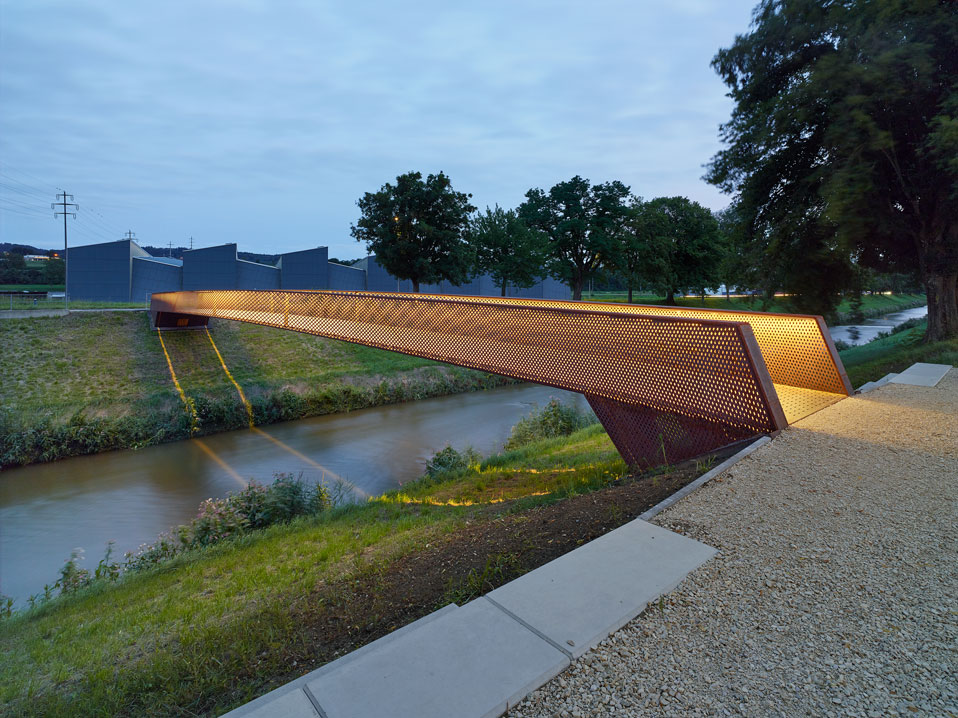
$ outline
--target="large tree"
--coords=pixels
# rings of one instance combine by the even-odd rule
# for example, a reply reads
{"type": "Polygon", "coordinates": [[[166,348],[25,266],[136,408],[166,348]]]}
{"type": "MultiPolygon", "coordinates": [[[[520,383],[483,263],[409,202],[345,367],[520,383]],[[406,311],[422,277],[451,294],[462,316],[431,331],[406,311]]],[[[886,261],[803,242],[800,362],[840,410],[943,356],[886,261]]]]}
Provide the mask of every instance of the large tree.
{"type": "Polygon", "coordinates": [[[927,295],[929,308],[928,341],[958,335],[958,43],[958,3],[942,0],[764,0],[755,10],[751,31],[717,54],[712,64],[729,87],[736,108],[720,133],[727,146],[713,159],[706,179],[737,195],[751,238],[767,249],[768,274],[779,273],[780,283],[809,296],[818,287],[820,304],[834,306],[838,287],[851,281],[858,265],[885,271],[919,271],[927,295]]]}
{"type": "Polygon", "coordinates": [[[646,269],[652,282],[665,295],[667,304],[675,304],[675,293],[680,292],[685,293],[692,290],[702,294],[706,288],[713,288],[718,285],[719,267],[722,257],[722,248],[717,221],[709,209],[684,197],[664,197],[651,200],[645,210],[654,220],[655,231],[652,235],[646,269]]]}
{"type": "Polygon", "coordinates": [[[378,262],[394,277],[412,280],[413,291],[420,292],[420,283],[433,283],[446,280],[458,285],[468,280],[472,264],[471,251],[464,237],[470,214],[477,209],[469,203],[470,195],[454,191],[448,177],[441,172],[423,179],[420,172],[410,172],[397,177],[395,186],[386,182],[378,192],[365,194],[357,203],[361,211],[361,217],[351,229],[352,236],[366,245],[367,251],[375,254],[378,262]]]}
{"type": "Polygon", "coordinates": [[[528,226],[543,233],[548,245],[548,258],[546,267],[552,276],[569,284],[575,300],[580,300],[585,283],[599,267],[610,262],[617,248],[627,215],[626,199],[629,195],[629,188],[617,181],[591,186],[588,180],[576,175],[571,180],[558,183],[547,192],[540,189],[530,189],[526,194],[526,200],[517,210],[520,217],[528,226]]]}
{"type": "Polygon", "coordinates": [[[628,294],[628,303],[633,303],[633,289],[642,283],[651,284],[651,266],[654,249],[659,239],[665,232],[665,215],[640,197],[630,197],[624,228],[621,234],[618,248],[612,259],[614,272],[625,282],[628,294]]]}
{"type": "Polygon", "coordinates": [[[523,288],[532,286],[542,277],[546,246],[542,234],[528,228],[514,210],[504,210],[497,205],[494,209],[486,208],[485,213],[479,213],[469,223],[468,240],[472,247],[478,273],[488,273],[501,291],[501,296],[506,296],[508,285],[523,288]]]}

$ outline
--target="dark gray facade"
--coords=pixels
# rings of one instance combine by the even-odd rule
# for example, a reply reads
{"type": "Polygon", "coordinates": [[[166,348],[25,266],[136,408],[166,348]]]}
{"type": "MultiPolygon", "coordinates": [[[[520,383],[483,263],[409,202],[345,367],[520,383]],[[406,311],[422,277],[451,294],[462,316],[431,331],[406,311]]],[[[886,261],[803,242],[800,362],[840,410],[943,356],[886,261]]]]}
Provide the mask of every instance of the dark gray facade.
{"type": "Polygon", "coordinates": [[[328,288],[346,291],[362,291],[366,290],[366,273],[361,269],[351,266],[347,266],[334,263],[328,263],[328,288]]]}
{"type": "MultiPolygon", "coordinates": [[[[132,264],[132,288],[130,298],[126,301],[147,301],[152,293],[171,291],[178,291],[182,289],[182,262],[178,260],[170,260],[147,257],[134,257],[132,264]]],[[[71,295],[73,293],[71,284],[71,295]]]]}
{"type": "MultiPolygon", "coordinates": [[[[283,254],[275,267],[237,259],[235,243],[184,252],[183,260],[161,257],[152,257],[132,240],[69,248],[67,268],[71,298],[98,301],[146,302],[152,293],[183,290],[222,289],[268,290],[273,289],[327,289],[347,291],[412,292],[410,280],[398,280],[381,267],[374,256],[369,256],[350,267],[328,262],[328,249],[323,247],[283,254]]],[[[498,296],[501,291],[488,276],[480,276],[459,287],[446,282],[420,286],[423,293],[437,294],[498,296]]],[[[569,288],[553,279],[546,279],[527,289],[508,288],[507,297],[570,299],[569,288]]]]}
{"type": "Polygon", "coordinates": [[[236,289],[238,273],[237,268],[236,243],[223,245],[184,252],[183,261],[183,290],[213,290],[236,289]]]}
{"type": "Polygon", "coordinates": [[[283,289],[329,289],[328,272],[328,248],[322,247],[283,254],[280,258],[277,265],[281,273],[281,285],[283,289]]]}
{"type": "Polygon", "coordinates": [[[133,242],[125,240],[100,244],[67,248],[67,265],[70,273],[69,284],[71,299],[79,300],[130,301],[132,286],[132,263],[134,257],[150,257],[148,253],[133,242]]]}
{"type": "Polygon", "coordinates": [[[256,290],[281,289],[279,268],[242,260],[236,260],[237,272],[237,282],[235,288],[256,290]]]}

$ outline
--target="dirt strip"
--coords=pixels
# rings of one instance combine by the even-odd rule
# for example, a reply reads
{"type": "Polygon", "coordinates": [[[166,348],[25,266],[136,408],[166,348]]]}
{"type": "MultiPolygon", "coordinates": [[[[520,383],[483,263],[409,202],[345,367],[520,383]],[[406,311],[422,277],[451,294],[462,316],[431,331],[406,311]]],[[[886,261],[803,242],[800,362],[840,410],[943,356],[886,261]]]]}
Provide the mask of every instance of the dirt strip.
{"type": "Polygon", "coordinates": [[[692,574],[679,588],[509,712],[509,717],[622,715],[635,716],[958,716],[958,370],[952,370],[935,388],[892,385],[844,401],[806,418],[686,499],[656,517],[654,522],[720,548],[720,555],[692,574]]]}

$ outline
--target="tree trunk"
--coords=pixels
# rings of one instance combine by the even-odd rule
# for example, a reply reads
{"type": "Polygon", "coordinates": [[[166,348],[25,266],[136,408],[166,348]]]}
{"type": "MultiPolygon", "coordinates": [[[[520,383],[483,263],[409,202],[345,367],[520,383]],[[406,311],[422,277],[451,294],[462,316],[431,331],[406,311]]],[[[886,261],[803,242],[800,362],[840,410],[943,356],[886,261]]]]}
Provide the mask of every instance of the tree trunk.
{"type": "Polygon", "coordinates": [[[925,342],[933,342],[951,338],[958,337],[958,272],[953,271],[941,274],[926,274],[924,281],[928,303],[928,325],[925,337],[925,342]]]}
{"type": "Polygon", "coordinates": [[[726,298],[727,302],[730,302],[730,292],[729,285],[727,282],[725,285],[725,290],[726,298]]]}
{"type": "Polygon", "coordinates": [[[576,301],[581,301],[582,297],[583,281],[581,277],[577,277],[572,280],[573,300],[576,301]]]}
{"type": "Polygon", "coordinates": [[[418,279],[414,278],[412,279],[413,291],[415,293],[420,293],[420,287],[418,279]]]}
{"type": "Polygon", "coordinates": [[[629,284],[628,287],[628,302],[630,305],[633,301],[633,288],[631,284],[629,284]]]}
{"type": "Polygon", "coordinates": [[[671,305],[676,305],[675,296],[675,292],[673,288],[669,287],[667,291],[666,304],[671,305]]]}
{"type": "Polygon", "coordinates": [[[504,279],[502,284],[501,291],[501,295],[502,297],[506,297],[507,293],[507,283],[504,279]]]}

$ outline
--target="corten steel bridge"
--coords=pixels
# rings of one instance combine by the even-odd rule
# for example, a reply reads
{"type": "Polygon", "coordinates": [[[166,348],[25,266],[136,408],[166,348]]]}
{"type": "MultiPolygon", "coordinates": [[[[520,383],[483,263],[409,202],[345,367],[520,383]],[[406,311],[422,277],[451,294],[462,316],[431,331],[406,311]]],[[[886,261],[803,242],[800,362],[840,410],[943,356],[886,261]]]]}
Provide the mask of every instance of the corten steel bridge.
{"type": "Polygon", "coordinates": [[[202,327],[213,317],[266,325],[371,346],[526,380],[584,394],[626,463],[640,467],[681,461],[760,434],[775,433],[789,424],[851,394],[851,387],[822,318],[811,316],[562,301],[336,291],[173,291],[152,296],[151,313],[157,329],[202,327]]]}

